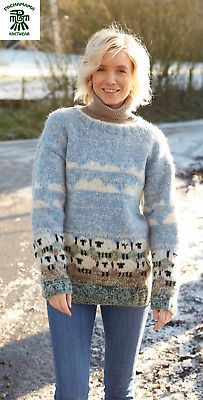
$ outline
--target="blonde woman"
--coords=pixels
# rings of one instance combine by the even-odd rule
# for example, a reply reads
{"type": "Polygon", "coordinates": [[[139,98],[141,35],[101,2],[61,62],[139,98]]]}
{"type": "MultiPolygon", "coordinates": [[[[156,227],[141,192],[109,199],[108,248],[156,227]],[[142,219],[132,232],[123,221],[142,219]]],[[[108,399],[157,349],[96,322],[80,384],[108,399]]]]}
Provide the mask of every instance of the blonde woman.
{"type": "Polygon", "coordinates": [[[178,239],[175,200],[175,170],[173,160],[164,134],[158,128],[131,111],[151,102],[149,53],[138,38],[113,26],[95,33],[89,40],[79,67],[76,98],[81,98],[86,105],[59,109],[49,115],[38,145],[33,173],[33,203],[32,216],[34,253],[41,267],[43,296],[46,300],[53,351],[56,380],[55,400],[87,400],[89,391],[90,355],[91,337],[95,320],[97,305],[100,305],[105,337],[104,385],[105,400],[116,400],[135,399],[135,367],[149,310],[153,309],[154,330],[159,330],[170,321],[176,311],[179,281],[178,277],[177,256],[178,239]]]}

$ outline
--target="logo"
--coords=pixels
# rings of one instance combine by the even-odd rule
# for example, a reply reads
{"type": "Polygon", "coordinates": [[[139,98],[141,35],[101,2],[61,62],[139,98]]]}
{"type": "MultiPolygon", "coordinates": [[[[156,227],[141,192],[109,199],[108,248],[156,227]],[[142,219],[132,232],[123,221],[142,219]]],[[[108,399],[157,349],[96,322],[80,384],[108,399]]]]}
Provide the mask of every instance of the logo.
{"type": "Polygon", "coordinates": [[[10,21],[15,23],[10,27],[11,30],[18,31],[23,30],[28,30],[29,28],[26,22],[30,20],[30,19],[29,15],[23,15],[25,14],[23,10],[12,10],[14,11],[10,11],[10,21]]]}
{"type": "Polygon", "coordinates": [[[30,0],[26,3],[22,2],[18,2],[12,3],[7,0],[0,2],[0,39],[7,40],[40,40],[40,0],[30,0]]]}

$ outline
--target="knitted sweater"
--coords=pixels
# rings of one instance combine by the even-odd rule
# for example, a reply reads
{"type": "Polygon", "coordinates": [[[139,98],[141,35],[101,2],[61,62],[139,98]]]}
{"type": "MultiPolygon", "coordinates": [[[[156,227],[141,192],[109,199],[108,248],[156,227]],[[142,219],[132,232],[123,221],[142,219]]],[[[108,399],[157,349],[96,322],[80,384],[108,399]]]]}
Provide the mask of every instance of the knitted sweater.
{"type": "Polygon", "coordinates": [[[177,260],[178,235],[175,205],[175,170],[173,160],[165,137],[160,129],[138,116],[132,115],[128,101],[119,110],[113,110],[94,96],[94,101],[90,106],[84,107],[77,106],[59,109],[50,114],[38,143],[33,170],[33,195],[32,218],[34,254],[41,268],[42,293],[45,299],[59,293],[72,293],[72,302],[78,303],[129,306],[146,306],[151,300],[151,307],[176,312],[179,283],[177,260]]]}

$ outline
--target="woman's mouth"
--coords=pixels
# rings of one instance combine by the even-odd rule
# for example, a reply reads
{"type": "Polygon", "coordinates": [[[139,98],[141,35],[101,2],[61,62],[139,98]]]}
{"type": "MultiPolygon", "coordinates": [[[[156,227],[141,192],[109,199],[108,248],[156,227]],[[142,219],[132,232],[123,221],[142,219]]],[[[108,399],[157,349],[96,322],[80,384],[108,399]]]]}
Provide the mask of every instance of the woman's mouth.
{"type": "Polygon", "coordinates": [[[106,93],[112,93],[110,94],[115,93],[119,91],[119,89],[108,89],[102,88],[102,90],[106,93]]]}

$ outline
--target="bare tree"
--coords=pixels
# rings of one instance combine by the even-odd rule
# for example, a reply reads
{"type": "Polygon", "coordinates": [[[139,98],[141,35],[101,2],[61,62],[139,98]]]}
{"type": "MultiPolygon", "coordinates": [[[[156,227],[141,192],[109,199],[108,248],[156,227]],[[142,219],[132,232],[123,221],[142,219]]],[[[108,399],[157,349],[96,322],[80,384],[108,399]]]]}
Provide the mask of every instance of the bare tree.
{"type": "Polygon", "coordinates": [[[60,32],[60,24],[58,16],[58,9],[57,0],[48,0],[49,2],[51,14],[51,19],[53,38],[55,47],[55,51],[58,53],[61,53],[62,49],[61,43],[60,32]]]}

